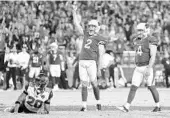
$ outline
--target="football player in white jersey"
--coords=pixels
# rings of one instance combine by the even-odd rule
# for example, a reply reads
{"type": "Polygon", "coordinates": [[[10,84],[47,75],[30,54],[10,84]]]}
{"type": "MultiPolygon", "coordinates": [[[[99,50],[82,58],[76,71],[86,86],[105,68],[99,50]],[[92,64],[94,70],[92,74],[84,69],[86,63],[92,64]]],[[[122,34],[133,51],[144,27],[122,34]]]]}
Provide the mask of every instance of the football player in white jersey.
{"type": "Polygon", "coordinates": [[[3,111],[7,111],[13,113],[22,113],[20,112],[29,113],[48,114],[49,114],[50,108],[50,103],[52,96],[53,98],[53,93],[51,89],[46,87],[48,83],[48,79],[46,75],[44,74],[40,74],[39,77],[35,78],[33,82],[31,82],[25,86],[25,89],[18,98],[16,102],[14,107],[7,108],[3,111]]]}

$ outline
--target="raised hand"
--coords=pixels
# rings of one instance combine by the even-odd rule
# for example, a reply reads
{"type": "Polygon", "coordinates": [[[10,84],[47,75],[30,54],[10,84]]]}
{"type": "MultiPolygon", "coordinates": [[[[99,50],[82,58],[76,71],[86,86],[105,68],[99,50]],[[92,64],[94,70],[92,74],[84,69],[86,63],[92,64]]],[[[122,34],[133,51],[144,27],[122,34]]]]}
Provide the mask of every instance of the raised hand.
{"type": "Polygon", "coordinates": [[[72,4],[72,9],[75,13],[77,10],[77,5],[76,4],[72,4]]]}

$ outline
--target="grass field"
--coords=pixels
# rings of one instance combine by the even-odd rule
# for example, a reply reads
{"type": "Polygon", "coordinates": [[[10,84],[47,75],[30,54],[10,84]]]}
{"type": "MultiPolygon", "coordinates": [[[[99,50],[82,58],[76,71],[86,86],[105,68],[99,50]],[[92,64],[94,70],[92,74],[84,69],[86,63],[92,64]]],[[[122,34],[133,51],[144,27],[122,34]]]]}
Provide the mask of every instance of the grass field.
{"type": "Polygon", "coordinates": [[[88,95],[88,111],[86,112],[81,112],[79,111],[81,107],[81,97],[80,90],[73,91],[71,90],[62,90],[55,92],[54,91],[54,96],[51,102],[51,111],[49,115],[27,114],[15,114],[7,113],[3,112],[3,109],[9,106],[13,105],[18,96],[22,91],[15,91],[11,90],[7,91],[0,91],[0,118],[170,118],[170,89],[163,88],[159,88],[160,97],[162,109],[162,111],[158,113],[156,113],[150,112],[153,110],[154,106],[154,102],[152,97],[150,93],[147,89],[143,88],[140,88],[137,92],[136,96],[129,113],[124,113],[116,109],[116,106],[119,106],[124,104],[126,100],[129,89],[127,88],[118,88],[110,91],[106,90],[101,90],[101,95],[102,111],[96,111],[95,108],[96,101],[95,101],[92,90],[89,90],[88,95]]]}

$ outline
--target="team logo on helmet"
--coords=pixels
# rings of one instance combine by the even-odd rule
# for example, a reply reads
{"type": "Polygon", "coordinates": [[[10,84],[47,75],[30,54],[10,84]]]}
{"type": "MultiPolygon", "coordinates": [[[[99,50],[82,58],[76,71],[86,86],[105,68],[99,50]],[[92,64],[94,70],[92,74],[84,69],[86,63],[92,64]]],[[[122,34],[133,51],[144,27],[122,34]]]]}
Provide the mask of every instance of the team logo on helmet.
{"type": "Polygon", "coordinates": [[[136,28],[137,30],[137,31],[139,38],[146,37],[148,33],[149,34],[150,33],[150,29],[148,28],[146,23],[139,23],[136,28]]]}

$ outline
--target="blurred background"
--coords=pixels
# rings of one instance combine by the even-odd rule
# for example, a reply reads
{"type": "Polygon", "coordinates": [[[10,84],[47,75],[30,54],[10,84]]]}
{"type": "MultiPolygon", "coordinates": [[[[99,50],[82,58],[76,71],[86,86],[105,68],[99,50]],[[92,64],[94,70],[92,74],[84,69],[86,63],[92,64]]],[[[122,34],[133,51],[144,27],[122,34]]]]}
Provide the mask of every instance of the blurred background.
{"type": "MultiPolygon", "coordinates": [[[[92,18],[98,19],[101,25],[100,33],[105,36],[108,42],[106,49],[108,50],[105,52],[113,57],[113,63],[106,67],[105,73],[99,73],[98,78],[100,87],[103,89],[109,88],[124,87],[130,86],[132,73],[135,66],[134,63],[134,54],[131,36],[135,31],[136,25],[140,22],[145,22],[152,28],[152,33],[159,41],[155,69],[155,73],[156,85],[160,87],[169,87],[168,77],[170,72],[169,54],[170,50],[170,2],[168,1],[82,1],[77,3],[79,17],[81,21],[81,25],[85,28],[88,20],[92,18]]],[[[64,57],[65,67],[65,76],[62,77],[68,86],[60,87],[62,89],[78,89],[80,85],[79,76],[77,66],[78,61],[77,59],[80,52],[83,36],[78,35],[73,24],[72,9],[71,5],[72,1],[10,1],[0,1],[0,56],[10,52],[11,49],[16,48],[18,54],[21,50],[23,44],[26,44],[28,48],[27,52],[30,53],[37,47],[44,56],[47,54],[48,46],[53,42],[57,42],[59,46],[59,49],[62,53],[64,57]]],[[[3,89],[5,76],[5,71],[1,71],[0,82],[3,89]]],[[[3,56],[0,57],[1,64],[4,64],[3,56]]],[[[1,68],[5,67],[0,65],[1,68]]]]}

